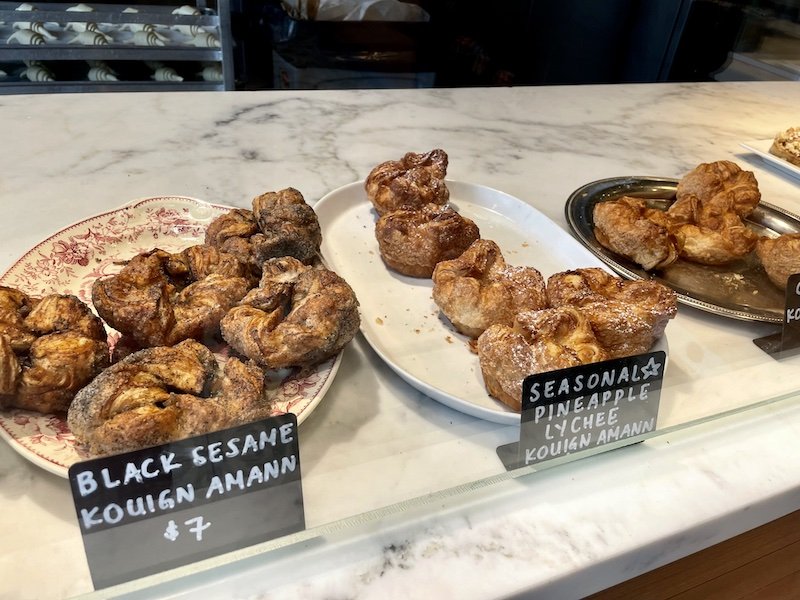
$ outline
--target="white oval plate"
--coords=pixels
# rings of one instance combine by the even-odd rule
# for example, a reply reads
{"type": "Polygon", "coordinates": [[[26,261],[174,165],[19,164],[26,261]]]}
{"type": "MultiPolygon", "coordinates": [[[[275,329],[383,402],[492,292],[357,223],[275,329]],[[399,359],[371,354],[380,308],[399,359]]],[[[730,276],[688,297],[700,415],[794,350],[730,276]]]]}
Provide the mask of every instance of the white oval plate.
{"type": "MultiPolygon", "coordinates": [[[[325,233],[321,250],[326,263],[349,282],[358,296],[362,315],[361,331],[376,353],[402,378],[421,392],[454,409],[470,415],[501,424],[519,424],[519,414],[489,396],[485,389],[477,355],[470,350],[468,338],[455,332],[431,299],[432,280],[406,277],[389,270],[381,259],[374,231],[377,215],[367,197],[362,182],[355,182],[328,193],[314,207],[325,233]]],[[[569,269],[604,265],[568,233],[530,205],[503,192],[483,186],[448,180],[452,206],[461,214],[473,220],[479,226],[482,238],[496,241],[509,264],[534,266],[545,277],[569,269]]]]}
{"type": "MultiPolygon", "coordinates": [[[[91,287],[95,279],[118,271],[122,267],[115,263],[156,247],[169,251],[178,251],[193,244],[202,243],[207,225],[230,208],[183,196],[165,196],[137,200],[112,211],[93,216],[63,229],[47,238],[25,253],[0,278],[0,285],[18,288],[31,295],[39,296],[51,293],[74,294],[91,306],[91,287]]],[[[69,465],[89,457],[71,434],[63,417],[15,409],[0,410],[0,436],[25,458],[45,469],[62,477],[67,477],[69,465]]],[[[341,353],[307,372],[283,371],[270,380],[269,386],[274,396],[276,412],[293,412],[300,423],[313,411],[329,388],[341,362],[341,353]]],[[[110,340],[116,339],[118,333],[110,329],[110,340]]],[[[217,356],[224,360],[224,350],[217,356]]]]}

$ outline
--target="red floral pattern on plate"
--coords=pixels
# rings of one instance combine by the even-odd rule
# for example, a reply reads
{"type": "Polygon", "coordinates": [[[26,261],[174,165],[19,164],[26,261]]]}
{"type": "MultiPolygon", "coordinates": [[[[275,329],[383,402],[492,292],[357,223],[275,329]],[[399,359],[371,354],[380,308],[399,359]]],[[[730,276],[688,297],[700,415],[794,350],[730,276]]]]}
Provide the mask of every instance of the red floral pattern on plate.
{"type": "MultiPolygon", "coordinates": [[[[206,226],[216,217],[230,208],[180,196],[166,196],[139,200],[112,211],[94,216],[74,224],[52,235],[24,254],[0,278],[0,284],[20,289],[32,295],[55,293],[72,293],[91,304],[91,287],[96,278],[117,272],[121,268],[120,263],[140,252],[158,247],[168,251],[178,251],[190,245],[202,242],[206,226]]],[[[15,409],[0,410],[0,436],[24,457],[51,472],[66,478],[69,466],[88,457],[69,430],[63,417],[46,415],[15,409]]],[[[340,360],[340,355],[307,372],[284,371],[275,374],[272,383],[276,413],[293,412],[301,423],[318,404],[335,376],[340,360]]],[[[118,334],[111,329],[109,336],[112,343],[118,334]]],[[[219,348],[218,356],[224,359],[226,348],[219,348]]]]}

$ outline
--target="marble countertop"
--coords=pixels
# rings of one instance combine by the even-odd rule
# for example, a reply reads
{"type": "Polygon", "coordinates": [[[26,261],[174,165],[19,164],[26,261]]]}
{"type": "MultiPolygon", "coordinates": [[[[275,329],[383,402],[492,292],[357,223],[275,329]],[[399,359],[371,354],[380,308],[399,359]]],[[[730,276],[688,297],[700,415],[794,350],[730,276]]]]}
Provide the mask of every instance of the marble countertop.
{"type": "MultiPolygon", "coordinates": [[[[344,353],[341,368],[325,399],[301,428],[306,516],[311,532],[295,543],[264,554],[261,547],[148,581],[143,591],[130,584],[98,596],[196,596],[228,598],[431,597],[454,592],[465,598],[509,597],[532,589],[547,597],[581,597],[800,508],[800,459],[783,450],[793,445],[800,425],[800,407],[794,399],[799,362],[772,363],[749,341],[773,330],[767,325],[730,321],[683,307],[668,330],[670,365],[658,424],[669,431],[646,442],[515,479],[505,479],[493,448],[514,438],[516,430],[456,412],[420,394],[393,373],[360,336],[344,353]],[[701,424],[720,413],[732,413],[755,404],[765,405],[701,424]]],[[[175,194],[246,208],[254,195],[289,186],[299,188],[311,204],[333,189],[364,178],[373,165],[411,150],[446,149],[450,157],[449,178],[491,186],[524,200],[565,229],[564,202],[571,192],[589,181],[624,175],[680,176],[701,162],[729,159],[756,173],[765,200],[800,215],[799,181],[743,150],[739,142],[769,138],[794,123],[800,90],[795,83],[718,83],[437,90],[112,94],[0,96],[0,124],[4,139],[0,177],[0,271],[44,238],[74,222],[139,198],[175,194]]],[[[4,443],[0,445],[0,598],[56,598],[87,594],[92,590],[67,481],[36,467],[4,443]]]]}

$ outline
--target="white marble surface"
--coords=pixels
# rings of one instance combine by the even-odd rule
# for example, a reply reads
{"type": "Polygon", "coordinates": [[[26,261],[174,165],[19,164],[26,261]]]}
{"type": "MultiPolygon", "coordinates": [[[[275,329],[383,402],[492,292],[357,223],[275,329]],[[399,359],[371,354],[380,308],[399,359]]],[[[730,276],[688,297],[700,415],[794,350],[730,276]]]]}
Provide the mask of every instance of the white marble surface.
{"type": "MultiPolygon", "coordinates": [[[[0,96],[0,165],[0,270],[47,235],[77,220],[141,197],[176,193],[243,207],[260,192],[293,185],[312,203],[334,188],[363,178],[373,165],[408,151],[442,147],[450,154],[449,177],[495,187],[525,200],[565,228],[563,203],[571,191],[592,180],[623,175],[680,176],[700,162],[729,158],[756,172],[765,200],[800,213],[799,183],[743,152],[738,142],[769,137],[794,123],[800,90],[794,83],[749,83],[555,87],[456,90],[0,96]]],[[[661,437],[643,444],[448,499],[432,499],[401,514],[351,527],[280,550],[149,589],[141,596],[198,594],[241,598],[434,597],[455,591],[464,598],[507,597],[523,590],[539,590],[544,597],[579,597],[800,507],[800,462],[784,449],[793,445],[800,422],[800,409],[789,401],[661,437]]],[[[395,376],[360,338],[346,352],[341,369],[326,398],[301,429],[307,520],[312,527],[502,473],[493,448],[513,438],[516,431],[460,414],[423,397],[395,376]]],[[[670,365],[662,399],[661,426],[671,427],[796,391],[800,362],[773,363],[749,342],[770,327],[731,322],[683,308],[668,330],[670,365]]],[[[91,586],[66,482],[32,465],[2,444],[0,452],[0,598],[65,597],[90,591],[91,586]]]]}

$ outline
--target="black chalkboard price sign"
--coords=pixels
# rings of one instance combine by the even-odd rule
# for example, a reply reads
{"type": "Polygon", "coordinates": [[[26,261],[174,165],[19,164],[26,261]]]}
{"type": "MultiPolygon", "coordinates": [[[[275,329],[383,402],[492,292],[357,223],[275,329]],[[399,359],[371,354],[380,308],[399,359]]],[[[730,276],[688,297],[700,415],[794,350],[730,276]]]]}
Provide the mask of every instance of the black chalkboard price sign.
{"type": "Polygon", "coordinates": [[[800,273],[789,276],[785,294],[785,305],[781,330],[777,333],[753,340],[755,344],[774,358],[778,360],[800,353],[800,273]]]}
{"type": "Polygon", "coordinates": [[[632,443],[656,428],[661,389],[667,355],[662,351],[638,355],[527,376],[524,381],[519,442],[499,447],[497,452],[508,470],[542,462],[572,453],[628,440],[632,443]]]}
{"type": "Polygon", "coordinates": [[[98,589],[186,564],[301,530],[305,527],[296,416],[288,414],[241,426],[137,451],[80,462],[70,467],[69,477],[78,520],[94,585],[98,589]]]}

